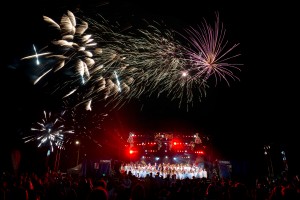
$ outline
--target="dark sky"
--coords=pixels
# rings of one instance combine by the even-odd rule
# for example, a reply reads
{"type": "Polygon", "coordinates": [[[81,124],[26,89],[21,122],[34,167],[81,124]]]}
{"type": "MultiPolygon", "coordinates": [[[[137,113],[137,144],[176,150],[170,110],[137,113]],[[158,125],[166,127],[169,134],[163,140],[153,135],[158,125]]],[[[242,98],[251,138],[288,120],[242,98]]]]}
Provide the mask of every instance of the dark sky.
{"type": "MultiPolygon", "coordinates": [[[[8,14],[3,12],[7,9],[2,5],[2,43],[1,68],[18,63],[18,58],[22,57],[35,41],[39,42],[46,37],[41,29],[41,15],[55,15],[59,18],[66,9],[71,10],[79,6],[84,12],[94,12],[98,10],[108,16],[112,16],[120,20],[125,16],[132,20],[134,18],[148,18],[163,19],[166,23],[178,29],[188,26],[195,26],[203,22],[203,18],[213,21],[216,10],[220,15],[220,19],[226,30],[226,37],[230,43],[240,43],[237,49],[241,54],[237,61],[243,65],[239,74],[240,81],[231,81],[229,87],[222,83],[214,89],[214,85],[207,90],[207,96],[199,103],[195,103],[194,107],[188,110],[179,108],[177,103],[161,98],[142,101],[137,100],[124,106],[121,110],[111,113],[111,120],[117,120],[117,126],[130,130],[180,130],[199,131],[211,136],[221,148],[231,153],[238,151],[242,155],[244,151],[251,155],[251,148],[260,149],[263,144],[275,144],[288,146],[290,152],[299,152],[299,145],[297,145],[299,102],[298,92],[297,55],[299,40],[298,24],[299,14],[296,10],[297,6],[289,1],[274,1],[267,3],[260,1],[193,1],[189,0],[181,1],[112,1],[105,5],[98,1],[93,0],[79,1],[60,1],[60,3],[45,0],[35,4],[32,0],[21,3],[8,2],[8,14]],[[230,148],[233,144],[236,148],[230,148]]],[[[16,73],[12,70],[4,69],[2,75],[2,91],[4,123],[5,130],[15,129],[14,121],[22,121],[22,117],[31,116],[34,105],[44,106],[36,97],[35,91],[29,85],[27,86],[23,76],[24,71],[16,73]]]]}

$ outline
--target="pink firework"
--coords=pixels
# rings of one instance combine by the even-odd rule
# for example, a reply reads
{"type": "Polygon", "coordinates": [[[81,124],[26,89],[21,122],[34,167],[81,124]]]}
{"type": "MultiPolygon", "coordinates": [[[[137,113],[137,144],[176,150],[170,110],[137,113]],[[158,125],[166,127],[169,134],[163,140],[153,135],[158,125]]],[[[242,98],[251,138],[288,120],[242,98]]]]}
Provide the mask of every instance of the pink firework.
{"type": "Polygon", "coordinates": [[[183,36],[183,38],[187,40],[190,48],[185,48],[185,56],[187,60],[188,66],[187,70],[191,78],[190,79],[192,82],[196,80],[206,82],[210,77],[214,77],[215,82],[217,85],[218,81],[225,80],[229,86],[229,82],[228,78],[235,80],[240,80],[233,72],[234,69],[240,71],[240,68],[237,67],[243,64],[237,64],[229,63],[230,60],[240,55],[241,54],[231,54],[233,49],[234,49],[240,44],[235,44],[229,47],[228,46],[228,41],[224,41],[225,35],[225,30],[222,23],[221,25],[219,21],[219,16],[220,15],[216,14],[216,20],[214,26],[210,26],[205,19],[203,23],[202,22],[202,27],[198,26],[199,31],[192,27],[186,30],[188,36],[183,36]]]}

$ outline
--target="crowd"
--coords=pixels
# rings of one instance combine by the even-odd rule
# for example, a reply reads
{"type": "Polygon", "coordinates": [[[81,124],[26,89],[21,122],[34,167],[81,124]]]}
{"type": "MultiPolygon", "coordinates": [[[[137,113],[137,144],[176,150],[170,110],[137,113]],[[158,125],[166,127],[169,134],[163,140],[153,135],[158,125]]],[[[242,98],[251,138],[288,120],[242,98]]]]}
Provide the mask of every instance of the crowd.
{"type": "Polygon", "coordinates": [[[252,185],[247,185],[236,180],[221,178],[191,177],[187,177],[180,179],[170,174],[162,176],[159,172],[153,173],[154,172],[146,173],[145,177],[139,177],[130,170],[134,166],[126,165],[121,166],[120,171],[106,175],[93,177],[79,176],[54,172],[48,172],[42,175],[38,175],[34,173],[11,174],[5,173],[1,173],[1,181],[0,200],[183,200],[278,200],[300,200],[300,182],[297,176],[282,176],[275,179],[264,177],[257,178],[256,182],[252,185]]]}

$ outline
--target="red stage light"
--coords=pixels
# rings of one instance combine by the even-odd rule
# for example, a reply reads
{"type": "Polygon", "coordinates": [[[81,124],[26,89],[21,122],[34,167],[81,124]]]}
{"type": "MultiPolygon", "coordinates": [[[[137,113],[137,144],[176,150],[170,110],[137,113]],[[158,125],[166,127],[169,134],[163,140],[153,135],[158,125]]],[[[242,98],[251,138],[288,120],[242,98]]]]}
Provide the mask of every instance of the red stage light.
{"type": "Polygon", "coordinates": [[[197,151],[194,153],[199,154],[203,154],[201,155],[205,154],[205,152],[201,150],[202,151],[197,151]]]}

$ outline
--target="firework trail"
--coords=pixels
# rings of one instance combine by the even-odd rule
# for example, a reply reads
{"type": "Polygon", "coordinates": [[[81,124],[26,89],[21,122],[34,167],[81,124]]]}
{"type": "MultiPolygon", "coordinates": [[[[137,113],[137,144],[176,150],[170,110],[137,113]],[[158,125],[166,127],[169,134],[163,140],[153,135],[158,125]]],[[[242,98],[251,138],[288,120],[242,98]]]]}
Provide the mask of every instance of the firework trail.
{"type": "Polygon", "coordinates": [[[147,25],[146,29],[139,29],[134,32],[130,32],[126,34],[117,33],[112,30],[107,31],[108,24],[99,22],[89,18],[84,19],[90,23],[90,30],[94,33],[94,37],[98,44],[102,47],[103,53],[94,57],[95,63],[99,66],[106,66],[101,73],[97,70],[97,74],[107,74],[110,78],[117,70],[118,78],[117,83],[111,77],[108,81],[113,83],[113,96],[108,103],[113,102],[113,105],[130,100],[132,98],[138,98],[142,95],[159,95],[163,93],[167,94],[172,97],[177,98],[179,88],[185,87],[185,78],[183,75],[185,63],[181,52],[182,46],[174,37],[175,32],[166,28],[155,22],[147,25]],[[117,92],[125,90],[124,92],[117,92]]]}
{"type": "Polygon", "coordinates": [[[69,140],[70,136],[70,135],[74,134],[74,130],[70,129],[66,131],[65,125],[63,124],[65,120],[61,117],[64,115],[64,112],[59,115],[61,116],[56,117],[51,114],[51,112],[48,112],[44,111],[42,120],[40,122],[36,122],[32,128],[31,127],[32,134],[23,138],[25,143],[26,143],[34,141],[38,141],[38,147],[45,146],[49,147],[49,150],[53,151],[55,147],[62,148],[67,141],[69,140]]]}
{"type": "Polygon", "coordinates": [[[185,102],[190,105],[196,97],[200,100],[206,95],[207,81],[212,75],[216,80],[223,79],[229,84],[227,77],[236,78],[230,68],[239,69],[234,65],[226,62],[233,57],[227,57],[228,53],[236,47],[235,45],[224,52],[227,42],[223,44],[225,32],[223,28],[219,29],[219,20],[218,16],[214,29],[204,21],[201,31],[191,28],[186,30],[188,36],[181,35],[188,42],[185,46],[176,39],[176,32],[160,25],[159,23],[148,24],[146,29],[138,29],[125,34],[120,30],[112,25],[106,19],[97,20],[87,17],[76,18],[72,12],[68,11],[58,23],[48,17],[44,16],[44,20],[49,23],[51,27],[59,31],[61,37],[52,41],[50,45],[31,56],[26,57],[22,60],[40,58],[40,75],[35,79],[34,84],[40,84],[44,86],[51,86],[53,93],[61,97],[63,101],[72,102],[72,106],[85,104],[87,109],[90,110],[92,101],[102,101],[106,105],[112,105],[113,108],[122,106],[133,98],[138,98],[144,95],[160,95],[165,94],[173,100],[179,98],[180,105],[185,102]]]}

